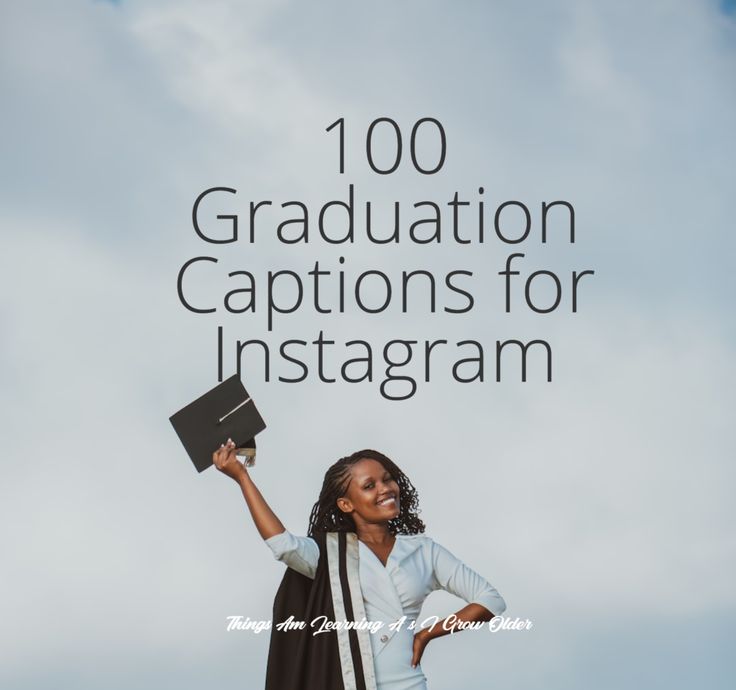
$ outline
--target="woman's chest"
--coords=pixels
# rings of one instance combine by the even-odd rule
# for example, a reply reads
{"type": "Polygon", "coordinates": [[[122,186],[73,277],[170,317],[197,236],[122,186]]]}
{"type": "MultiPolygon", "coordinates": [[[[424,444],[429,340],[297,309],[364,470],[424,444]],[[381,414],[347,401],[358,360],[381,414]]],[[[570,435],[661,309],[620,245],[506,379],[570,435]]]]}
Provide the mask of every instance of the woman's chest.
{"type": "Polygon", "coordinates": [[[397,615],[418,613],[425,598],[434,588],[434,581],[432,567],[420,550],[405,555],[395,551],[391,553],[385,567],[371,550],[366,547],[361,549],[360,568],[360,577],[363,596],[366,604],[397,615]]]}

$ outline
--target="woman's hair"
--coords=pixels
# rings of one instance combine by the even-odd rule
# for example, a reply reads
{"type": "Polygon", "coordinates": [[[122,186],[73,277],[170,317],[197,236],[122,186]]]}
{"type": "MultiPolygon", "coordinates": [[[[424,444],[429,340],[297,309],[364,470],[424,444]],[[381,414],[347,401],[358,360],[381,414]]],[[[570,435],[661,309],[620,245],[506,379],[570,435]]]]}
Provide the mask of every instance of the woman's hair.
{"type": "Polygon", "coordinates": [[[425,532],[425,525],[418,515],[418,493],[406,475],[389,458],[377,451],[366,449],[340,459],[327,470],[319,497],[312,510],[308,530],[309,537],[319,532],[342,531],[355,531],[356,527],[352,516],[340,510],[337,505],[337,499],[345,495],[351,476],[351,467],[362,459],[372,459],[380,462],[398,483],[400,491],[399,499],[400,507],[399,515],[389,521],[389,529],[392,534],[417,534],[425,532]]]}

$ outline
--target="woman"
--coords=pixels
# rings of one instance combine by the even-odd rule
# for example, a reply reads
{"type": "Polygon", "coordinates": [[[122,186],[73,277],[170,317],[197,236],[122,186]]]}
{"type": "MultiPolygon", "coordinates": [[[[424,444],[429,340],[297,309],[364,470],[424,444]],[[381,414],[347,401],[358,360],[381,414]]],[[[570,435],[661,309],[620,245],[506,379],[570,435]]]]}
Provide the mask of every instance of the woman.
{"type": "Polygon", "coordinates": [[[212,455],[216,467],[239,483],[258,531],[278,559],[289,566],[276,597],[273,626],[292,615],[295,621],[354,621],[330,634],[314,634],[315,630],[272,630],[266,688],[324,690],[335,688],[377,690],[424,690],[427,686],[420,662],[428,642],[462,628],[462,622],[487,621],[507,609],[503,599],[489,583],[424,534],[425,526],[418,516],[418,493],[404,473],[388,458],[375,450],[362,450],[341,459],[327,470],[318,500],[312,510],[307,537],[298,537],[287,531],[263,498],[249,474],[235,456],[235,446],[230,440],[212,455]],[[424,599],[434,589],[444,589],[469,602],[451,617],[418,631],[414,627],[424,599]],[[359,626],[361,620],[371,625],[359,626]]]}

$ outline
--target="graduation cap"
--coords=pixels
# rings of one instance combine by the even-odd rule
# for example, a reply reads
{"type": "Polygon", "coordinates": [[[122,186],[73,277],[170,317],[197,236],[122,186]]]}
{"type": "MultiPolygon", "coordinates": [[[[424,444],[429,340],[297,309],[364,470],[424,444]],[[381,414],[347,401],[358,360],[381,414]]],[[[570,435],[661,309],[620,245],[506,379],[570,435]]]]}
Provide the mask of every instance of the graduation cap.
{"type": "Polygon", "coordinates": [[[212,454],[231,438],[237,446],[237,455],[245,458],[245,464],[248,468],[254,464],[256,447],[255,438],[266,426],[254,403],[237,375],[233,375],[171,416],[170,421],[197,470],[201,472],[213,464],[212,454]]]}

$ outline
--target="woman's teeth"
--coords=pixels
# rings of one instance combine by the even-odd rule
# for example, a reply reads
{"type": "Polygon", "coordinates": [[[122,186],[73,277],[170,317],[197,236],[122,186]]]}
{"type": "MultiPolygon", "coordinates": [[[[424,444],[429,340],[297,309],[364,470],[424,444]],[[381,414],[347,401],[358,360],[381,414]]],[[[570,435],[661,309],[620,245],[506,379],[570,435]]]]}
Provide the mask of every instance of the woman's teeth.
{"type": "Polygon", "coordinates": [[[395,504],[395,497],[391,496],[388,497],[378,502],[378,506],[379,505],[395,504]]]}

